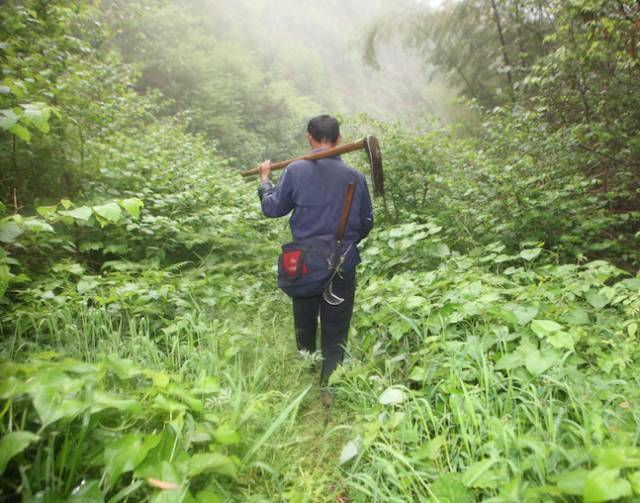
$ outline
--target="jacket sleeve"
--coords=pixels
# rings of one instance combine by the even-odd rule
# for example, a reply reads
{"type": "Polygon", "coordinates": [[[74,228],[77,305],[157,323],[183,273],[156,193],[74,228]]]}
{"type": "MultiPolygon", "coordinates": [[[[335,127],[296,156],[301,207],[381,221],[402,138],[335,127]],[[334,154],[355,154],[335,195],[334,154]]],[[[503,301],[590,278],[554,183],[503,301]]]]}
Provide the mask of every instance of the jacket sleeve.
{"type": "Polygon", "coordinates": [[[373,226],[374,221],[372,203],[366,180],[362,176],[361,183],[362,197],[359,212],[361,227],[362,230],[360,239],[366,238],[373,226]]]}
{"type": "Polygon", "coordinates": [[[258,190],[258,194],[261,200],[261,206],[264,215],[272,218],[284,216],[292,210],[294,206],[293,197],[293,190],[291,177],[288,173],[288,170],[285,170],[277,185],[274,187],[270,181],[266,181],[262,182],[258,190]]]}

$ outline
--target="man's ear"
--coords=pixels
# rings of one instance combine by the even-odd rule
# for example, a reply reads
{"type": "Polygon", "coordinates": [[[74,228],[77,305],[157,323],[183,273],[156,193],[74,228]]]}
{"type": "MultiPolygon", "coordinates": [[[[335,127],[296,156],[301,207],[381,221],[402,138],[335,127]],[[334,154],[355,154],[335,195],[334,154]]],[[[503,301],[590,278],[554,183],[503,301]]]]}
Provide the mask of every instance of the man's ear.
{"type": "Polygon", "coordinates": [[[310,146],[313,146],[313,142],[312,144],[313,139],[311,135],[307,132],[306,135],[307,140],[310,146]]]}
{"type": "Polygon", "coordinates": [[[342,138],[339,134],[334,145],[338,145],[342,142],[342,138]]]}

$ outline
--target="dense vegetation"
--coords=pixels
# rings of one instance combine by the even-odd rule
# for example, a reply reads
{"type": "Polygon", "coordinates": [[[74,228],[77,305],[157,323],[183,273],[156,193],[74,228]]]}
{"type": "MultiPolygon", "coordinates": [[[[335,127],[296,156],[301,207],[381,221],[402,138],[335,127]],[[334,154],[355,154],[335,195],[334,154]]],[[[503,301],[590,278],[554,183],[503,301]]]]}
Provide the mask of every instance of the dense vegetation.
{"type": "MultiPolygon", "coordinates": [[[[346,26],[363,4],[353,1],[334,19],[318,8],[285,2],[295,23],[272,19],[274,31],[290,27],[291,42],[271,46],[258,21],[270,3],[257,1],[254,13],[243,3],[202,2],[81,2],[13,0],[0,7],[0,317],[0,498],[30,501],[498,501],[632,501],[640,497],[640,396],[638,384],[640,321],[640,67],[637,58],[640,14],[635,3],[579,0],[565,3],[461,1],[435,11],[407,2],[412,22],[392,15],[371,29],[364,54],[372,61],[374,45],[398,30],[407,47],[423,48],[430,65],[466,97],[477,120],[447,127],[390,122],[363,115],[345,117],[344,138],[377,133],[385,155],[386,202],[376,201],[377,226],[365,243],[347,362],[331,379],[335,400],[329,412],[321,408],[312,359],[295,354],[289,302],[274,286],[274,265],[279,243],[287,240],[287,222],[262,219],[253,187],[238,179],[237,166],[301,150],[304,121],[321,106],[358,111],[349,89],[364,89],[369,69],[354,70],[352,78],[324,83],[322,71],[349,72],[313,46],[300,20],[307,15],[315,28],[346,26]],[[305,80],[286,77],[305,60],[305,80]],[[219,16],[201,16],[210,5],[219,16]],[[270,67],[279,50],[290,51],[270,67]]],[[[334,43],[338,48],[365,37],[355,31],[334,43]]],[[[375,102],[390,116],[402,101],[375,102]]],[[[349,159],[364,170],[364,158],[349,159]]]]}

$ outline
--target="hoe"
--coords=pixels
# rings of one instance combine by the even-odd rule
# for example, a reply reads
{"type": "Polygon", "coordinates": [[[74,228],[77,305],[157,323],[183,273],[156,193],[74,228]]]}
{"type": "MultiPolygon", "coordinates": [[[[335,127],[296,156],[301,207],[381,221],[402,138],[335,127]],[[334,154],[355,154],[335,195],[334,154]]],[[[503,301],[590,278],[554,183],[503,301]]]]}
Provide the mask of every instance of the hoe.
{"type": "MultiPolygon", "coordinates": [[[[384,185],[382,163],[382,157],[378,141],[376,137],[370,135],[363,139],[358,141],[338,146],[318,152],[305,155],[272,164],[272,171],[283,169],[293,162],[299,160],[314,160],[338,155],[364,149],[367,153],[370,164],[373,187],[373,193],[376,197],[384,195],[384,185]]],[[[259,171],[257,167],[239,172],[242,176],[247,177],[257,175],[259,171]]]]}

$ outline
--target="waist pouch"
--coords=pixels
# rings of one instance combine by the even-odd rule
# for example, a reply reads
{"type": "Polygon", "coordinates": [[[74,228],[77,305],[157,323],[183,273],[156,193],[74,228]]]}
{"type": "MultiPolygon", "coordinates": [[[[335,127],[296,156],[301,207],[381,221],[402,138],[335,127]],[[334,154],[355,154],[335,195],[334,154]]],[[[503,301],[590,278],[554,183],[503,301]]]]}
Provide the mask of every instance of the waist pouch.
{"type": "Polygon", "coordinates": [[[278,260],[278,285],[288,296],[296,298],[303,298],[321,295],[330,280],[336,268],[340,266],[343,260],[343,247],[332,234],[293,241],[282,245],[282,251],[278,260]]]}
{"type": "Polygon", "coordinates": [[[284,244],[278,262],[278,286],[289,296],[295,298],[307,298],[321,295],[341,266],[351,245],[345,249],[343,239],[355,189],[355,182],[350,182],[347,187],[344,200],[344,204],[336,235],[329,235],[317,236],[284,244]]]}

